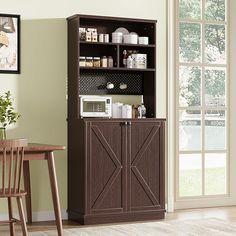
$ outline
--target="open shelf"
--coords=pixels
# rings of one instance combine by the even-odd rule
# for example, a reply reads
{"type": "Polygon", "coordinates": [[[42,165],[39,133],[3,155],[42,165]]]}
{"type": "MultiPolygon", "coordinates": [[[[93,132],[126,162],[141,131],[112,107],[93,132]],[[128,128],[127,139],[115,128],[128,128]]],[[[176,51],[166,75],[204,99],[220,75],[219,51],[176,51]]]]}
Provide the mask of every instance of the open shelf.
{"type": "MultiPolygon", "coordinates": [[[[70,103],[68,106],[69,117],[80,118],[80,104],[79,95],[105,95],[109,94],[120,95],[137,95],[135,99],[138,97],[143,96],[143,100],[147,110],[147,117],[151,118],[156,116],[156,32],[156,20],[118,18],[108,17],[103,17],[80,15],[76,15],[68,18],[68,95],[70,103]],[[114,32],[119,28],[124,28],[131,32],[135,32],[141,37],[148,37],[149,43],[148,45],[139,44],[115,43],[112,42],[112,32],[114,32]],[[104,57],[113,57],[113,67],[80,67],[80,57],[98,57],[101,59],[104,57]],[[81,41],[79,33],[79,28],[92,29],[96,29],[99,40],[99,34],[109,34],[109,42],[103,42],[81,41]],[[138,65],[142,65],[146,63],[146,68],[127,68],[124,64],[124,50],[126,50],[128,55],[137,54],[146,54],[146,58],[141,56],[137,57],[138,65]],[[119,86],[121,82],[128,85],[128,89],[120,91],[119,86]],[[112,82],[115,86],[113,90],[105,88],[108,82],[112,82]]],[[[130,97],[126,96],[123,100],[127,100],[127,104],[131,103],[130,97]]],[[[136,100],[142,100],[139,98],[136,100]]]]}
{"type": "Polygon", "coordinates": [[[84,45],[82,44],[88,45],[86,44],[91,45],[98,45],[102,46],[102,45],[106,46],[111,45],[120,47],[118,46],[123,46],[136,47],[134,48],[138,47],[142,47],[155,48],[155,45],[153,44],[143,45],[145,44],[133,44],[121,43],[103,42],[94,42],[84,41],[80,41],[79,40],[80,44],[84,45]]]}
{"type": "Polygon", "coordinates": [[[111,68],[107,67],[80,67],[80,70],[92,70],[97,71],[95,70],[100,71],[126,71],[130,72],[134,71],[147,72],[154,72],[157,71],[153,68],[142,69],[136,68],[128,68],[118,67],[120,68],[116,67],[109,67],[111,68]]]}

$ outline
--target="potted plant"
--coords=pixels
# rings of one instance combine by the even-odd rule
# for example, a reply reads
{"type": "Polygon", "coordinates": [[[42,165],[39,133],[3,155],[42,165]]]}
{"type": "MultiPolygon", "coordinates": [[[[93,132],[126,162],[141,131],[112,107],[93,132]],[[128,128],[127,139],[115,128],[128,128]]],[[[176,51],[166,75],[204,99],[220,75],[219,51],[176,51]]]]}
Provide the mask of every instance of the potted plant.
{"type": "Polygon", "coordinates": [[[6,139],[6,127],[11,124],[16,123],[17,120],[20,116],[20,114],[14,111],[13,104],[12,105],[13,98],[12,100],[10,91],[8,91],[4,93],[6,94],[0,96],[0,139],[6,139]]]}

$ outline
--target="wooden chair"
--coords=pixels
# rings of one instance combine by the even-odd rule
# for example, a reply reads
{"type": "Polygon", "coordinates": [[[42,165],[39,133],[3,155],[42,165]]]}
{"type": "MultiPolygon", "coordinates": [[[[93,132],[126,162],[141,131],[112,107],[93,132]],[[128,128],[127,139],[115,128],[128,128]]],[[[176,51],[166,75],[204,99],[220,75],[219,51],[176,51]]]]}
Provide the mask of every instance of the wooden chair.
{"type": "Polygon", "coordinates": [[[28,141],[25,139],[16,139],[14,140],[0,140],[0,175],[1,173],[0,182],[0,198],[7,198],[8,202],[9,220],[7,221],[1,221],[0,223],[10,223],[10,236],[14,236],[15,234],[14,222],[21,222],[21,226],[23,234],[23,236],[28,236],[25,217],[24,214],[22,202],[22,197],[28,193],[20,189],[21,180],[23,164],[24,152],[24,147],[28,145],[28,141]],[[12,197],[16,198],[18,207],[20,220],[18,220],[13,217],[12,202],[12,197]]]}

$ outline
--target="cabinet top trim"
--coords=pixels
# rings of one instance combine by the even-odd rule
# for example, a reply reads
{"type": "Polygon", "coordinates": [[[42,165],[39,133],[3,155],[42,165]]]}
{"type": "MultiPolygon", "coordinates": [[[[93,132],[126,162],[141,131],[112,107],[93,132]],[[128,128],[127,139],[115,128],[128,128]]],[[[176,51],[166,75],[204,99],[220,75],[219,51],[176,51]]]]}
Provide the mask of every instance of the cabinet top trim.
{"type": "Polygon", "coordinates": [[[135,22],[144,23],[157,23],[157,20],[146,19],[132,18],[117,17],[105,16],[90,15],[86,15],[76,14],[74,15],[73,15],[67,18],[67,20],[72,20],[80,18],[86,19],[97,20],[98,18],[102,20],[119,21],[135,22]]]}

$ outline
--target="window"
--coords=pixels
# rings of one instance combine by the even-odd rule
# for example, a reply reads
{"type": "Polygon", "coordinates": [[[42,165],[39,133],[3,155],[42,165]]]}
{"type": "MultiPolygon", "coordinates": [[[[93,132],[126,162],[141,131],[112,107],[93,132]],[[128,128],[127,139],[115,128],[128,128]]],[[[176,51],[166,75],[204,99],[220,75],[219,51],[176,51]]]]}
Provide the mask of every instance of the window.
{"type": "Polygon", "coordinates": [[[228,145],[227,141],[228,125],[228,103],[227,86],[228,82],[227,49],[227,13],[226,8],[227,0],[177,0],[177,27],[176,34],[177,42],[176,49],[177,53],[176,60],[177,71],[176,76],[177,95],[176,99],[177,135],[177,180],[176,195],[177,199],[190,198],[198,198],[228,194],[228,145]]]}

